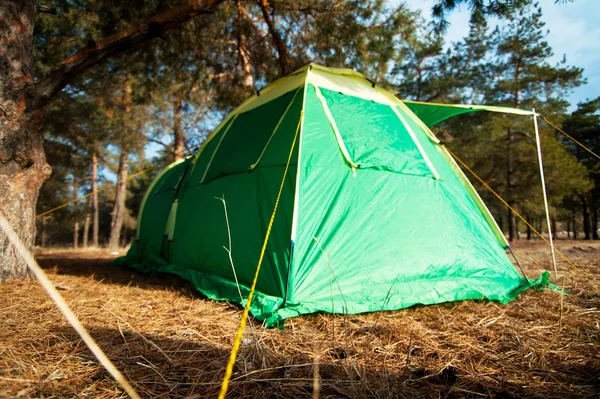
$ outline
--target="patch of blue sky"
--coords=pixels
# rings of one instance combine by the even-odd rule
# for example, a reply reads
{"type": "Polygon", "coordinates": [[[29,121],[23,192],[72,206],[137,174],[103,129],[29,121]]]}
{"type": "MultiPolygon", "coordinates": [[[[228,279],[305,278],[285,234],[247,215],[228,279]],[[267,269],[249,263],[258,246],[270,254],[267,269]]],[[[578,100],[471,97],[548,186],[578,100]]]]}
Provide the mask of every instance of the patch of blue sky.
{"type": "MultiPolygon", "coordinates": [[[[565,57],[568,65],[583,68],[587,83],[573,90],[567,98],[571,104],[570,111],[574,110],[577,103],[597,98],[600,94],[600,26],[597,22],[600,11],[600,0],[576,0],[572,2],[555,4],[555,0],[543,0],[539,3],[542,7],[543,19],[549,32],[546,39],[555,54],[548,61],[552,64],[560,63],[565,57]]],[[[445,36],[446,46],[461,40],[468,35],[469,27],[469,8],[463,5],[449,14],[450,25],[445,36]]],[[[431,18],[431,9],[435,0],[388,0],[389,5],[396,6],[401,3],[406,3],[412,10],[421,10],[422,15],[428,22],[431,18]]],[[[497,19],[493,18],[488,22],[491,29],[498,25],[502,28],[503,22],[497,19]]]]}

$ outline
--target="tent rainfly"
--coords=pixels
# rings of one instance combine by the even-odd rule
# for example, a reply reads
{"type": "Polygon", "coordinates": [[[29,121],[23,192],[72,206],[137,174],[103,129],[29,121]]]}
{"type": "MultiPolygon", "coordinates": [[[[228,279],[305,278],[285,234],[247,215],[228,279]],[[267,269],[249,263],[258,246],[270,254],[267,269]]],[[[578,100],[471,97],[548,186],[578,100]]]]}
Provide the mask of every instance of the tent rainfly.
{"type": "Polygon", "coordinates": [[[532,282],[519,274],[507,256],[508,242],[475,190],[429,127],[459,113],[489,111],[532,115],[527,111],[500,107],[436,105],[402,101],[368,81],[362,74],[346,69],[334,69],[311,64],[264,88],[226,117],[194,156],[171,164],[155,178],[142,203],[135,241],[121,263],[142,271],[172,273],[191,281],[198,290],[210,298],[244,304],[251,286],[272,211],[281,186],[281,195],[250,310],[253,315],[272,327],[287,318],[315,312],[356,313],[406,308],[416,304],[430,304],[469,299],[509,302],[527,288],[547,285],[548,273],[532,282]]]}

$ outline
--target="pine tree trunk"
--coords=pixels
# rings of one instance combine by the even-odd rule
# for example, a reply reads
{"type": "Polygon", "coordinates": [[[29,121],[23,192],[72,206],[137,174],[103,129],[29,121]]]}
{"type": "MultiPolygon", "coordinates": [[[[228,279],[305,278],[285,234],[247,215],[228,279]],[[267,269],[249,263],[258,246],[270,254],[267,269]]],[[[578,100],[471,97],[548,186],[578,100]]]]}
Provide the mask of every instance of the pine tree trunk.
{"type": "Polygon", "coordinates": [[[597,208],[594,201],[592,203],[592,213],[591,218],[592,232],[592,236],[594,240],[598,240],[599,239],[598,230],[598,219],[597,208]]]}
{"type": "Polygon", "coordinates": [[[175,161],[180,160],[184,158],[184,136],[181,125],[182,100],[178,99],[173,104],[173,143],[174,159],[175,161]]]}
{"type": "Polygon", "coordinates": [[[572,221],[573,235],[573,239],[576,240],[577,240],[578,236],[577,233],[576,216],[575,210],[573,210],[572,213],[572,221]]]}
{"type": "MultiPolygon", "coordinates": [[[[44,117],[44,110],[39,108],[30,108],[28,102],[34,86],[33,30],[35,18],[36,0],[1,0],[0,5],[0,168],[0,211],[12,226],[28,248],[33,248],[36,228],[35,219],[36,204],[40,187],[50,174],[51,169],[46,162],[40,131],[44,117]]],[[[0,230],[0,282],[9,279],[22,279],[29,275],[27,267],[8,240],[4,233],[0,230]]]]}
{"type": "MultiPolygon", "coordinates": [[[[78,250],[79,238],[79,231],[78,208],[78,204],[76,201],[73,205],[74,222],[73,237],[73,248],[78,250]]],[[[76,168],[73,175],[73,197],[75,201],[78,197],[78,181],[76,168]]]]}
{"type": "Polygon", "coordinates": [[[109,240],[109,248],[115,248],[119,247],[122,227],[124,218],[125,210],[126,182],[128,171],[128,153],[127,148],[123,146],[120,153],[118,171],[117,177],[119,181],[117,185],[115,199],[112,213],[111,224],[111,228],[109,240]]]}
{"type": "Polygon", "coordinates": [[[45,247],[47,242],[47,218],[48,217],[45,216],[41,217],[41,228],[40,241],[40,245],[41,247],[45,247]]]}
{"type": "Polygon", "coordinates": [[[551,218],[551,224],[553,239],[556,240],[558,239],[557,224],[555,219],[553,218],[551,218]]]}
{"type": "Polygon", "coordinates": [[[242,70],[242,84],[250,90],[248,91],[254,91],[254,86],[253,65],[250,56],[250,52],[247,46],[247,41],[244,32],[244,25],[249,22],[249,17],[247,8],[244,1],[237,0],[236,3],[238,14],[238,52],[240,57],[242,70]]]}
{"type": "MultiPolygon", "coordinates": [[[[507,154],[506,169],[506,199],[508,204],[512,207],[514,207],[512,177],[513,173],[512,156],[512,146],[513,136],[511,128],[507,129],[506,150],[507,154]]],[[[509,241],[513,241],[515,238],[515,220],[511,210],[507,208],[507,221],[508,229],[509,241]]]]}
{"type": "Polygon", "coordinates": [[[585,238],[586,240],[590,240],[592,239],[591,228],[590,217],[590,213],[588,201],[584,194],[580,196],[582,204],[583,226],[585,238]]]}
{"type": "MultiPolygon", "coordinates": [[[[528,241],[531,240],[532,232],[530,227],[528,223],[526,226],[527,238],[528,241]]],[[[531,220],[529,216],[530,215],[527,215],[525,216],[528,221],[531,220]]]]}
{"type": "Polygon", "coordinates": [[[88,248],[89,244],[89,234],[91,218],[91,212],[90,214],[91,206],[91,201],[88,199],[86,212],[84,221],[83,234],[83,246],[84,248],[88,248]]]}
{"type": "Polygon", "coordinates": [[[267,0],[259,0],[259,5],[260,5],[264,20],[267,25],[268,29],[274,45],[278,54],[278,60],[280,76],[282,77],[287,75],[290,71],[288,70],[290,69],[289,56],[287,46],[281,37],[269,13],[269,5],[267,0]]]}
{"type": "Polygon", "coordinates": [[[92,231],[92,246],[97,247],[99,246],[99,217],[98,194],[97,192],[98,188],[98,159],[96,151],[92,151],[92,166],[91,187],[92,193],[91,197],[92,201],[92,212],[93,216],[92,231]]]}

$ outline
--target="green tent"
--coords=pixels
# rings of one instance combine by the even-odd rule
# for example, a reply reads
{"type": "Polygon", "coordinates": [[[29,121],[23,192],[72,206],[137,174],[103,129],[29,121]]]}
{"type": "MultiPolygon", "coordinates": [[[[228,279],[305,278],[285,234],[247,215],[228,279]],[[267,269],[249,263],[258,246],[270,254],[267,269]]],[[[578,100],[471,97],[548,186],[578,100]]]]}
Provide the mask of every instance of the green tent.
{"type": "Polygon", "coordinates": [[[404,103],[352,70],[327,68],[312,64],[264,88],[230,114],[209,137],[196,155],[171,165],[158,176],[146,193],[140,214],[136,239],[122,263],[142,271],[174,273],[192,282],[199,291],[211,298],[244,304],[251,285],[273,208],[281,186],[281,196],[250,310],[254,316],[272,326],[289,317],[315,312],[356,313],[405,308],[417,304],[430,304],[467,299],[486,299],[505,303],[530,286],[544,284],[547,274],[534,283],[520,276],[506,254],[507,240],[467,179],[446,150],[414,112],[427,114],[434,123],[460,113],[478,111],[487,107],[454,108],[440,105],[434,113],[425,103],[404,103]],[[289,160],[289,171],[282,181],[289,160]]]}

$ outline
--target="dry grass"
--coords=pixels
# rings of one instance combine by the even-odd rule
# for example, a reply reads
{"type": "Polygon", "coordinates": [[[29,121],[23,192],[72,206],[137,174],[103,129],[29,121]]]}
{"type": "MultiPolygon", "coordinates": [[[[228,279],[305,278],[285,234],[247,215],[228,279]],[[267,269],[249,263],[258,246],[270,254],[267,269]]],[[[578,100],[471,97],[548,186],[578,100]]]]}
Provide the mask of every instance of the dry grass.
{"type": "MultiPolygon", "coordinates": [[[[600,397],[600,297],[581,276],[569,270],[557,279],[571,295],[564,298],[561,313],[561,296],[551,291],[528,291],[508,305],[469,301],[408,309],[400,311],[352,316],[312,315],[289,320],[283,331],[262,329],[258,323],[247,331],[233,375],[228,397],[247,398],[313,397],[313,376],[317,358],[321,398],[436,398],[445,397],[502,398],[535,397],[600,397]]],[[[85,252],[53,251],[38,254],[39,261],[93,337],[145,398],[197,398],[216,397],[242,309],[198,297],[187,283],[175,277],[144,275],[107,265],[111,253],[97,250],[85,252]]],[[[101,368],[35,281],[10,281],[0,285],[0,397],[75,397],[122,398],[124,394],[101,368]]],[[[558,246],[600,286],[600,243],[561,241],[558,246]]],[[[541,243],[519,244],[515,250],[531,277],[550,267],[548,250],[541,243]]]]}

